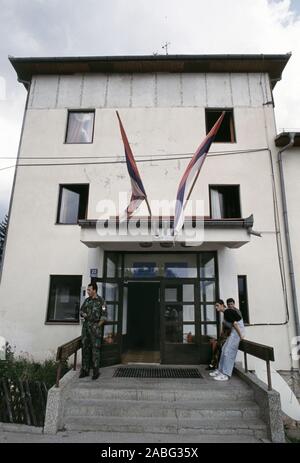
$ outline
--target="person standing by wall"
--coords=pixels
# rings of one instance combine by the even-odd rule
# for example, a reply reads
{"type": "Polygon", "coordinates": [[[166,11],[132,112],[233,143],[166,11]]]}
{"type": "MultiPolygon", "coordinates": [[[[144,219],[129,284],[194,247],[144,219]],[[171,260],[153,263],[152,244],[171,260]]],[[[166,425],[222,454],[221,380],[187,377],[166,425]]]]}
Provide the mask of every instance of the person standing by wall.
{"type": "Polygon", "coordinates": [[[227,306],[228,309],[232,309],[236,310],[240,317],[243,318],[242,314],[238,308],[236,307],[235,306],[235,300],[233,298],[229,298],[226,300],[227,306]]]}
{"type": "Polygon", "coordinates": [[[245,330],[242,318],[239,314],[236,309],[228,308],[221,304],[216,304],[216,310],[219,312],[223,312],[224,316],[224,321],[228,323],[232,324],[232,327],[230,335],[227,339],[222,348],[221,356],[219,364],[218,369],[209,374],[216,380],[220,381],[224,381],[229,380],[232,374],[237,353],[240,341],[245,338],[245,330]]]}
{"type": "Polygon", "coordinates": [[[91,367],[93,368],[93,372],[92,379],[94,380],[98,378],[100,374],[99,370],[100,366],[100,353],[102,333],[102,329],[104,324],[107,319],[107,311],[105,302],[103,298],[97,294],[97,284],[93,282],[88,285],[87,292],[89,297],[84,302],[80,310],[80,314],[84,319],[82,330],[82,365],[79,378],[88,377],[91,367]]]}
{"type": "MultiPolygon", "coordinates": [[[[223,319],[222,326],[222,327],[220,335],[217,339],[211,339],[212,353],[212,357],[210,363],[206,369],[207,370],[215,371],[218,367],[222,349],[222,347],[231,333],[232,325],[232,324],[227,322],[223,319]]],[[[223,300],[219,298],[216,302],[216,306],[219,305],[223,306],[225,310],[227,308],[226,307],[223,300]]]]}

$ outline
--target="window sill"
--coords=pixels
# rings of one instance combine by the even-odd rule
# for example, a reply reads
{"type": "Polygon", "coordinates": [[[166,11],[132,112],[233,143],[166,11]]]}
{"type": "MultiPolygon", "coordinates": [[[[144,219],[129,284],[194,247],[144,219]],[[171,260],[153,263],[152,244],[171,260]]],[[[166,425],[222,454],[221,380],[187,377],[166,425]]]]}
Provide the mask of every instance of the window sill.
{"type": "Polygon", "coordinates": [[[78,223],[60,223],[56,222],[56,223],[53,224],[55,225],[78,225],[78,223]]]}
{"type": "MultiPolygon", "coordinates": [[[[237,144],[237,141],[236,140],[230,141],[231,140],[222,141],[218,141],[214,140],[213,143],[216,144],[222,143],[225,144],[237,144]]],[[[213,152],[210,154],[214,154],[213,152]]]]}
{"type": "Polygon", "coordinates": [[[88,145],[93,144],[93,141],[89,142],[64,142],[64,145],[88,145]]]}
{"type": "Polygon", "coordinates": [[[78,321],[69,321],[71,322],[63,321],[49,321],[45,322],[45,325],[74,325],[78,326],[80,325],[80,321],[76,322],[78,321]]]}

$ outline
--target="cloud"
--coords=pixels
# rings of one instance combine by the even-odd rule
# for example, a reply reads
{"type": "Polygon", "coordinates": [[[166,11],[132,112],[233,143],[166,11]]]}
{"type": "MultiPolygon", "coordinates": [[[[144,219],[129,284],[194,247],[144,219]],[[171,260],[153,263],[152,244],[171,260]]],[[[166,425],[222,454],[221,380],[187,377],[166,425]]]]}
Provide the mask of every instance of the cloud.
{"type": "MultiPolygon", "coordinates": [[[[17,151],[25,93],[23,86],[17,83],[15,74],[6,55],[24,56],[136,55],[141,54],[164,53],[162,46],[166,41],[170,42],[169,54],[260,53],[285,53],[292,51],[293,55],[284,73],[282,82],[277,84],[274,94],[276,105],[275,111],[278,128],[300,128],[300,94],[298,85],[300,65],[300,9],[298,0],[211,0],[207,2],[203,0],[132,0],[87,0],[83,2],[72,0],[9,0],[0,0],[0,77],[4,78],[7,93],[5,105],[0,99],[0,157],[7,153],[14,155],[17,151]]],[[[0,170],[0,184],[11,184],[11,173],[0,170]]],[[[0,168],[5,164],[0,158],[0,168]]]]}

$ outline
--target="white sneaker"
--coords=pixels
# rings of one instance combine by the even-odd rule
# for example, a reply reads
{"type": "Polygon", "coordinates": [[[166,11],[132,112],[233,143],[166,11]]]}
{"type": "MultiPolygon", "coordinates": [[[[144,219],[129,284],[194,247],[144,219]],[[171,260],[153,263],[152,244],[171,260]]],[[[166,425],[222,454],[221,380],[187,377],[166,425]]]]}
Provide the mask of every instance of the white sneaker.
{"type": "Polygon", "coordinates": [[[214,378],[212,379],[219,381],[225,381],[229,380],[229,377],[228,376],[221,373],[219,373],[219,375],[214,376],[214,378]]]}
{"type": "Polygon", "coordinates": [[[213,371],[208,374],[212,377],[215,377],[220,374],[219,369],[218,371],[217,369],[213,371]]]}

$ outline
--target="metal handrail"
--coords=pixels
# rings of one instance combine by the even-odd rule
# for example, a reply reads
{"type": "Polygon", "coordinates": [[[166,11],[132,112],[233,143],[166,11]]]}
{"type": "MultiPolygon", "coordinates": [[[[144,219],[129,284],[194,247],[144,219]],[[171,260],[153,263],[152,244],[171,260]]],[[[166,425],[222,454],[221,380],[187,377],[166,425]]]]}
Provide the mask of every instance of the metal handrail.
{"type": "Polygon", "coordinates": [[[58,363],[57,369],[56,382],[55,387],[59,388],[59,382],[61,378],[61,373],[63,362],[67,360],[70,356],[74,354],[74,361],[73,368],[74,372],[76,370],[77,358],[77,353],[82,347],[82,341],[81,336],[80,336],[58,347],[57,352],[56,360],[58,363]]]}
{"type": "Polygon", "coordinates": [[[271,391],[272,389],[270,362],[275,360],[274,355],[274,351],[273,347],[268,346],[250,341],[246,340],[241,340],[239,346],[240,351],[244,352],[244,356],[245,372],[248,373],[247,354],[266,361],[267,369],[268,386],[268,390],[271,391]]]}

